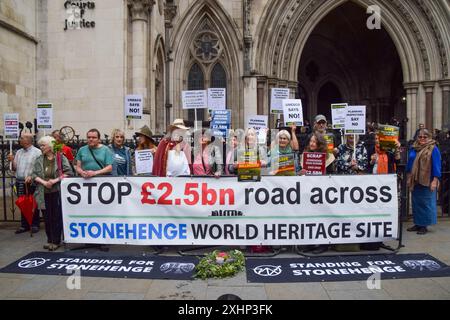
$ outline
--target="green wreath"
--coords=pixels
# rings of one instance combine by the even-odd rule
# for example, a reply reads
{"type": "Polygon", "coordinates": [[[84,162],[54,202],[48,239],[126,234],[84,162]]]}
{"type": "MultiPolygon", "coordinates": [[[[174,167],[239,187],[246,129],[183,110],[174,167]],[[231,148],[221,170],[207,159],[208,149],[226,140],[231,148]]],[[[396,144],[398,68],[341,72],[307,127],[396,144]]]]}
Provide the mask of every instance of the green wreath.
{"type": "Polygon", "coordinates": [[[244,255],[241,251],[237,250],[233,250],[226,252],[215,250],[204,257],[200,261],[196,267],[196,273],[195,277],[200,279],[215,278],[221,278],[232,277],[243,269],[245,265],[245,260],[244,255]]]}

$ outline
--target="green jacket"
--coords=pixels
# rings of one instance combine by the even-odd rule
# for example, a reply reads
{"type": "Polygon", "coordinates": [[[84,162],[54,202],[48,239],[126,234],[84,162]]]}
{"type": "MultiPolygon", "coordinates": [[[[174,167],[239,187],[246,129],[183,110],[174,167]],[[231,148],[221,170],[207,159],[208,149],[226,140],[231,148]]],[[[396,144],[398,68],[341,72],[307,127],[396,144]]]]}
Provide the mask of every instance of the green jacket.
{"type": "MultiPolygon", "coordinates": [[[[34,163],[34,167],[31,176],[34,182],[37,177],[45,180],[44,175],[44,155],[41,155],[34,163]]],[[[44,191],[45,187],[40,183],[36,183],[37,187],[34,195],[36,199],[39,209],[45,209],[44,191]]],[[[73,172],[68,160],[64,155],[60,155],[62,156],[62,162],[63,172],[65,175],[72,176],[73,172]]],[[[55,171],[54,169],[55,178],[57,175],[57,171],[56,154],[54,159],[55,163],[54,165],[55,171]]],[[[60,182],[56,186],[59,192],[60,190],[60,182]]]]}

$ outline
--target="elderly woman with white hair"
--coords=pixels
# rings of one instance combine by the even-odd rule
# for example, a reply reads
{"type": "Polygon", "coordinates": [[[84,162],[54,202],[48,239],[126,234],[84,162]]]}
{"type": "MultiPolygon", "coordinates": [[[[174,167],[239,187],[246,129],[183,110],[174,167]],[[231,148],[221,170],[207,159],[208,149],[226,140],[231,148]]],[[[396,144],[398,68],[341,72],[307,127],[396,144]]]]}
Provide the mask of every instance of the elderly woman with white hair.
{"type": "Polygon", "coordinates": [[[50,251],[54,251],[60,246],[63,227],[62,216],[62,210],[60,196],[60,182],[65,177],[73,175],[71,167],[67,158],[62,153],[56,154],[54,150],[55,142],[55,138],[48,136],[44,136],[37,142],[43,154],[36,159],[31,177],[38,186],[35,194],[36,200],[40,206],[44,202],[46,210],[44,216],[45,226],[47,238],[47,244],[43,246],[50,251]]]}
{"type": "Polygon", "coordinates": [[[299,146],[297,138],[295,132],[296,129],[294,125],[292,128],[292,133],[290,133],[286,130],[282,130],[277,133],[275,141],[271,149],[270,153],[270,157],[271,173],[278,176],[291,176],[295,175],[299,170],[298,161],[296,161],[295,153],[298,152],[299,146]],[[279,157],[284,158],[281,156],[288,156],[288,158],[281,161],[279,157]]]}

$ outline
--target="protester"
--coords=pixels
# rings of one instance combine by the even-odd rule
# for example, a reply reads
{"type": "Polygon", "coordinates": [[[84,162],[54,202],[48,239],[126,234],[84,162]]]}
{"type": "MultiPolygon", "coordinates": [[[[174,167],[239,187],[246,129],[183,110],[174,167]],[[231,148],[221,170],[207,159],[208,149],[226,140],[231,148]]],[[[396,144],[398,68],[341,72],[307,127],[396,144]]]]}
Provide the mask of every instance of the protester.
{"type": "Polygon", "coordinates": [[[414,220],[414,226],[406,230],[411,232],[416,231],[420,235],[425,235],[428,231],[428,226],[437,224],[437,191],[439,187],[439,181],[441,177],[441,155],[435,141],[431,139],[431,134],[427,129],[423,129],[418,132],[417,139],[414,143],[409,153],[409,157],[407,166],[408,182],[408,186],[412,192],[412,208],[414,220]]]}
{"type": "Polygon", "coordinates": [[[420,125],[419,123],[419,126],[414,135],[413,140],[414,142],[418,141],[418,136],[420,131],[424,129],[425,129],[425,124],[421,123],[420,125]]]}
{"type": "Polygon", "coordinates": [[[299,170],[298,162],[295,161],[295,152],[299,152],[298,151],[299,146],[296,134],[296,127],[294,124],[291,128],[291,134],[286,130],[282,130],[278,132],[276,137],[275,142],[270,151],[270,160],[271,174],[279,176],[291,176],[295,175],[299,170]],[[279,163],[276,163],[276,159],[283,155],[288,156],[286,155],[292,156],[294,163],[294,170],[290,171],[279,171],[279,163]]]}
{"type": "Polygon", "coordinates": [[[229,134],[229,147],[227,150],[225,166],[225,173],[228,175],[236,175],[237,171],[237,158],[235,158],[238,145],[238,136],[236,131],[230,129],[229,134]]]}
{"type": "Polygon", "coordinates": [[[77,173],[84,178],[91,178],[97,176],[110,175],[112,171],[112,165],[114,162],[112,153],[109,148],[101,144],[100,137],[100,132],[96,129],[92,129],[87,132],[88,145],[81,147],[78,152],[76,158],[77,161],[76,168],[77,173]]]}
{"type": "Polygon", "coordinates": [[[54,130],[52,133],[52,137],[55,139],[56,143],[62,146],[62,152],[64,155],[72,166],[73,161],[74,163],[73,149],[66,145],[62,134],[60,131],[61,130],[54,130]]]}
{"type": "Polygon", "coordinates": [[[110,149],[113,155],[112,176],[129,176],[133,175],[132,168],[132,158],[131,149],[125,145],[125,135],[123,131],[119,129],[114,129],[112,133],[112,143],[108,146],[110,149]]]}
{"type": "Polygon", "coordinates": [[[337,156],[336,157],[336,168],[338,174],[361,174],[367,172],[368,166],[368,156],[367,151],[363,143],[359,141],[359,136],[350,135],[346,135],[344,139],[345,143],[340,145],[335,151],[337,156]],[[354,151],[354,141],[356,144],[356,151],[354,151]]]}
{"type": "Polygon", "coordinates": [[[140,129],[140,131],[135,133],[137,137],[137,146],[136,150],[151,150],[152,154],[155,155],[157,148],[155,140],[153,138],[153,134],[149,128],[149,127],[145,125],[145,126],[140,129]]]}
{"type": "Polygon", "coordinates": [[[60,246],[63,227],[60,188],[60,182],[65,177],[74,175],[68,160],[63,153],[58,157],[54,151],[54,144],[56,141],[53,137],[47,136],[43,136],[38,142],[42,152],[42,155],[38,157],[34,163],[33,172],[29,178],[38,184],[37,189],[35,194],[38,204],[45,204],[46,209],[44,215],[45,227],[47,238],[47,243],[43,248],[53,252],[60,246]]]}
{"type": "Polygon", "coordinates": [[[399,162],[401,158],[400,151],[401,143],[397,140],[395,143],[395,151],[385,151],[381,149],[380,145],[379,134],[375,134],[375,140],[374,153],[370,157],[369,168],[369,172],[375,174],[396,174],[396,166],[399,162]]]}
{"type": "MultiPolygon", "coordinates": [[[[35,186],[31,184],[31,181],[25,181],[27,177],[31,175],[33,169],[33,165],[36,159],[41,155],[41,151],[37,148],[33,146],[33,135],[28,133],[23,133],[19,139],[19,142],[22,148],[17,151],[16,155],[10,154],[8,155],[8,159],[12,164],[12,168],[16,173],[16,183],[15,183],[17,195],[19,197],[23,195],[32,194],[35,192],[35,186]]],[[[40,221],[39,208],[34,212],[31,228],[31,233],[37,233],[39,230],[40,221]]],[[[30,227],[25,217],[21,213],[21,226],[14,232],[17,234],[23,233],[29,231],[30,227]]],[[[41,207],[40,209],[45,209],[41,207]]]]}
{"type": "Polygon", "coordinates": [[[216,178],[220,177],[223,173],[223,161],[221,148],[219,148],[217,144],[214,143],[214,138],[211,134],[210,129],[199,133],[198,136],[198,143],[195,149],[194,154],[193,173],[197,176],[215,176],[216,178]]]}
{"type": "MultiPolygon", "coordinates": [[[[335,174],[335,163],[336,157],[331,153],[326,152],[328,148],[327,146],[327,142],[321,134],[317,132],[312,134],[309,143],[304,150],[304,152],[315,153],[326,153],[326,160],[325,164],[326,170],[326,174],[335,174]]],[[[302,168],[303,164],[303,153],[300,158],[300,175],[305,175],[306,171],[302,168]]]]}
{"type": "Polygon", "coordinates": [[[176,159],[177,153],[170,153],[171,150],[180,151],[184,153],[189,165],[189,172],[192,172],[191,162],[191,147],[185,140],[186,133],[189,128],[184,125],[184,121],[181,119],[176,119],[169,127],[166,136],[160,141],[154,158],[153,171],[153,175],[161,177],[167,176],[169,164],[171,167],[172,165],[170,173],[186,173],[186,168],[184,168],[184,160],[181,158],[176,159]],[[171,158],[175,162],[168,163],[171,158]],[[169,158],[169,154],[173,155],[169,158]]]}
{"type": "MultiPolygon", "coordinates": [[[[325,153],[327,156],[325,165],[326,169],[326,174],[334,174],[334,164],[335,158],[333,154],[327,152],[327,142],[320,133],[317,131],[312,134],[312,135],[309,141],[309,145],[305,148],[304,152],[315,153],[325,153]]],[[[321,254],[329,250],[329,245],[310,245],[306,246],[304,252],[310,252],[314,254],[321,254]]],[[[301,168],[300,175],[305,175],[306,171],[302,168],[303,164],[303,153],[300,159],[300,164],[301,168]]]]}

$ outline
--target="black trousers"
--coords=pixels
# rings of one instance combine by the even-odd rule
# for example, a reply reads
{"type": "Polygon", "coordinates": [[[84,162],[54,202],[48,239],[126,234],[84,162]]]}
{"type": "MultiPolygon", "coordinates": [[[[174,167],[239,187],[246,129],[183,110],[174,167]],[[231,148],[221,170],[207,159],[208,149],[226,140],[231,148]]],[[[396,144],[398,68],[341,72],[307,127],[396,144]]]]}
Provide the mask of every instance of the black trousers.
{"type": "Polygon", "coordinates": [[[47,242],[53,244],[60,245],[61,241],[63,227],[62,214],[62,210],[60,198],[60,192],[55,192],[51,193],[44,193],[45,203],[46,209],[44,213],[45,228],[47,237],[47,242]]]}
{"type": "MultiPolygon", "coordinates": [[[[17,196],[19,197],[23,195],[32,194],[34,194],[36,187],[33,185],[29,185],[28,188],[28,193],[26,193],[25,183],[24,180],[18,179],[16,180],[16,184],[17,196]]],[[[31,228],[39,228],[40,222],[40,211],[37,207],[33,215],[32,224],[31,228]]],[[[21,227],[24,229],[29,230],[30,227],[27,221],[24,217],[22,213],[21,215],[21,227]]]]}

